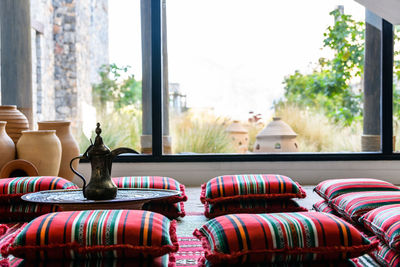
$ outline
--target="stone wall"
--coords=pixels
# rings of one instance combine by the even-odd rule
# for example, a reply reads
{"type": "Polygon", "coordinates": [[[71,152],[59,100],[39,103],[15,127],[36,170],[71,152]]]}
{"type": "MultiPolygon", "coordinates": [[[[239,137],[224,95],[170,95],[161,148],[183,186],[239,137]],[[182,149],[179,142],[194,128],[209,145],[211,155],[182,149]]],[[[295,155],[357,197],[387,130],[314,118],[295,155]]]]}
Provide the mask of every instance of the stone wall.
{"type": "Polygon", "coordinates": [[[31,0],[32,36],[32,48],[34,108],[37,120],[67,119],[72,121],[75,133],[86,123],[94,123],[91,90],[91,84],[99,82],[98,70],[102,64],[108,64],[108,0],[31,0]],[[90,112],[91,116],[87,116],[90,112]]]}
{"type": "Polygon", "coordinates": [[[33,97],[33,113],[34,111],[36,121],[55,119],[56,112],[54,107],[55,103],[54,74],[54,52],[53,29],[53,13],[54,9],[52,5],[52,0],[31,0],[31,19],[32,33],[31,37],[32,55],[32,75],[33,97]]]}

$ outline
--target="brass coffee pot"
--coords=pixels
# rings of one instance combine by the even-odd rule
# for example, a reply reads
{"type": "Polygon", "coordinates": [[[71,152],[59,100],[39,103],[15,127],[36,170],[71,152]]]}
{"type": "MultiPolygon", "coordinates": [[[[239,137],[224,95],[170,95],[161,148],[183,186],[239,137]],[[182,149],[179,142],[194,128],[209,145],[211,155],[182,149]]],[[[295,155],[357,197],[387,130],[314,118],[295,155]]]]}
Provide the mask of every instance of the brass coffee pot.
{"type": "Polygon", "coordinates": [[[100,127],[100,123],[97,123],[95,143],[90,145],[82,156],[75,157],[71,160],[70,165],[71,170],[79,177],[83,180],[83,196],[89,200],[107,200],[116,198],[118,187],[112,182],[111,176],[112,160],[118,155],[124,153],[132,153],[139,154],[138,152],[132,149],[123,147],[115,149],[111,151],[103,142],[102,138],[100,135],[102,131],[100,127]],[[85,178],[72,167],[72,162],[77,159],[86,159],[90,161],[92,170],[91,173],[91,178],[87,186],[85,178]]]}

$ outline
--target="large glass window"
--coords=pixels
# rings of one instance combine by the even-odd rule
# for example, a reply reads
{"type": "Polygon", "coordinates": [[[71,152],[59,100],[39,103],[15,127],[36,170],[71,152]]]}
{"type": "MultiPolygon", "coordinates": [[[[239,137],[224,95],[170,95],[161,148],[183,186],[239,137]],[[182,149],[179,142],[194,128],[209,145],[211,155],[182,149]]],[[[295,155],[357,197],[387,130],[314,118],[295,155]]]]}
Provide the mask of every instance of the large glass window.
{"type": "MultiPolygon", "coordinates": [[[[4,79],[6,71],[1,71],[2,93],[2,105],[11,105],[8,94],[17,97],[24,96],[23,108],[32,114],[31,126],[36,129],[36,122],[50,120],[70,120],[73,132],[83,153],[94,136],[96,121],[102,124],[104,142],[111,148],[130,147],[147,155],[118,158],[123,161],[295,160],[368,159],[396,158],[400,149],[400,138],[396,138],[399,131],[400,59],[399,26],[394,26],[394,57],[384,52],[391,50],[391,36],[385,33],[383,25],[392,25],[353,0],[300,1],[230,0],[142,0],[50,1],[30,0],[31,35],[24,35],[19,42],[31,45],[32,65],[32,91],[20,85],[17,93],[13,92],[14,86],[3,86],[12,79],[4,79]],[[393,59],[393,80],[383,72],[386,66],[391,68],[393,59]],[[393,130],[393,148],[388,145],[392,135],[387,129],[393,130]]],[[[1,41],[7,47],[16,47],[4,37],[1,41]]],[[[1,29],[3,37],[11,32],[5,28],[1,29]]],[[[1,68],[9,69],[0,58],[1,68]]]]}
{"type": "Polygon", "coordinates": [[[173,154],[202,153],[238,153],[242,154],[265,153],[350,152],[376,152],[380,149],[380,45],[381,35],[380,26],[369,21],[381,21],[376,15],[365,13],[365,8],[354,1],[298,1],[288,0],[271,2],[265,1],[203,1],[200,6],[196,0],[168,0],[166,7],[166,26],[164,30],[165,46],[163,54],[169,56],[164,65],[168,80],[169,106],[164,106],[164,111],[169,113],[169,121],[163,121],[168,125],[173,154]]]}

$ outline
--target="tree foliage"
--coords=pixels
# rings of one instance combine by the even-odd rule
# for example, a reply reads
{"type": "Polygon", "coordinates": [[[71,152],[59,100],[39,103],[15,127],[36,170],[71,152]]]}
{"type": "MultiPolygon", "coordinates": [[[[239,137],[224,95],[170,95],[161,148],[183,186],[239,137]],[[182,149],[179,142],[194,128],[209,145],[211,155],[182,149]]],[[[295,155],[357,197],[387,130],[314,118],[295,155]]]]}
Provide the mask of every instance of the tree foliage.
{"type": "Polygon", "coordinates": [[[284,82],[284,99],[276,103],[276,108],[286,103],[306,107],[311,107],[320,110],[335,121],[348,125],[362,116],[361,101],[362,96],[360,92],[351,87],[350,81],[355,77],[361,77],[363,72],[364,58],[364,23],[353,20],[350,15],[342,14],[339,10],[335,10],[330,13],[334,18],[334,25],[329,27],[324,35],[323,47],[332,49],[334,55],[332,59],[321,58],[317,66],[311,74],[304,74],[298,71],[291,75],[285,77],[284,82]]]}
{"type": "Polygon", "coordinates": [[[141,81],[135,80],[134,75],[130,73],[130,67],[126,66],[120,67],[115,64],[110,64],[101,66],[99,74],[101,79],[100,83],[93,85],[93,92],[94,102],[98,104],[103,111],[107,102],[113,102],[115,108],[120,109],[126,106],[133,105],[140,105],[141,101],[142,87],[141,81]]]}

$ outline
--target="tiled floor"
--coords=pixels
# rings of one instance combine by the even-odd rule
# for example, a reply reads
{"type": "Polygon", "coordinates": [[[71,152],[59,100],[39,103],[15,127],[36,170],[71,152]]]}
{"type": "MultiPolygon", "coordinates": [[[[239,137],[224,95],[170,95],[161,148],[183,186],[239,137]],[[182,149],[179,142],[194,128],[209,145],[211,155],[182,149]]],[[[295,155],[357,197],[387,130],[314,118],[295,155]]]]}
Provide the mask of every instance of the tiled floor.
{"type": "MultiPolygon", "coordinates": [[[[200,187],[186,187],[186,193],[188,197],[188,201],[185,204],[185,210],[187,215],[183,218],[178,221],[177,234],[181,237],[187,237],[192,236],[194,229],[200,227],[207,221],[206,217],[201,214],[205,211],[202,203],[200,201],[200,194],[201,190],[200,187]]],[[[303,187],[307,194],[307,197],[304,199],[296,199],[297,202],[302,206],[308,209],[312,209],[312,205],[322,199],[315,193],[311,190],[315,187],[313,186],[303,186],[303,187]]]]}

